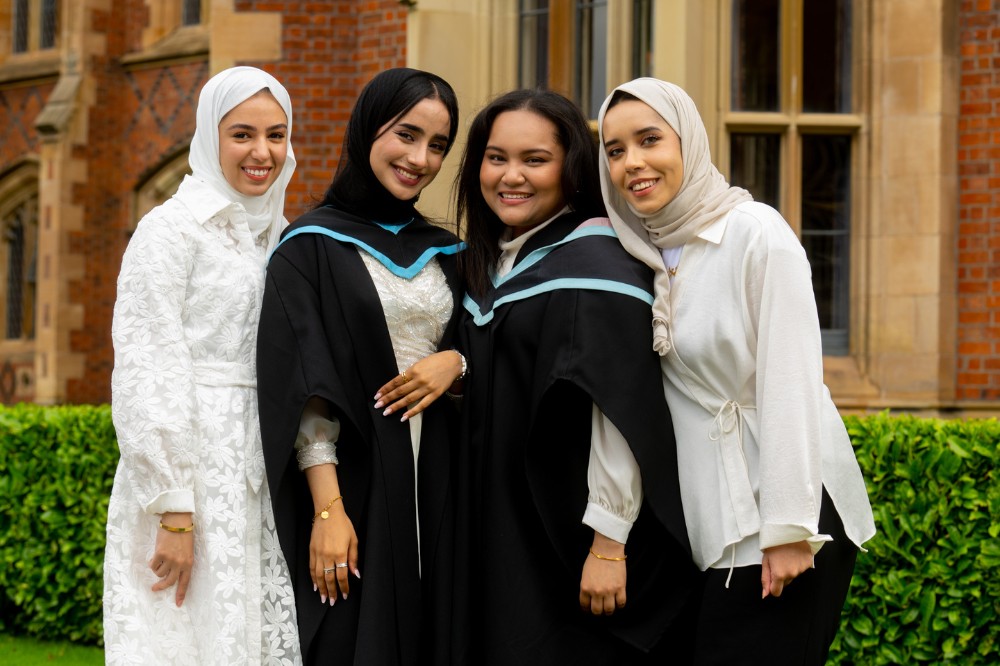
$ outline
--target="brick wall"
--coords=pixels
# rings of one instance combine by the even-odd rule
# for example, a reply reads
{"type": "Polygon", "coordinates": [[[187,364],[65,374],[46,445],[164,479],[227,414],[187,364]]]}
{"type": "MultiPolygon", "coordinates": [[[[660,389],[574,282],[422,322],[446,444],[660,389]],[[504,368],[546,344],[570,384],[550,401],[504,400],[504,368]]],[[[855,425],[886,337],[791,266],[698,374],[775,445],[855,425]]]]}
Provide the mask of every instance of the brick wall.
{"type": "Polygon", "coordinates": [[[343,132],[355,99],[365,83],[382,70],[406,64],[406,27],[407,9],[396,0],[343,0],[320,2],[280,2],[273,0],[238,0],[233,4],[238,11],[281,11],[283,41],[281,62],[243,62],[269,71],[288,89],[293,105],[294,123],[292,140],[298,165],[286,198],[286,215],[292,221],[321,199],[336,169],[343,132]]]}
{"type": "MultiPolygon", "coordinates": [[[[75,202],[85,207],[85,229],[70,235],[70,252],[84,257],[86,277],[70,286],[70,302],[84,304],[84,326],[70,334],[71,351],[86,355],[84,376],[67,384],[66,400],[74,403],[103,402],[110,399],[110,374],[114,359],[109,336],[117,274],[134,217],[132,197],[137,188],[171,158],[186,149],[193,134],[198,92],[209,76],[208,62],[194,62],[163,67],[123,68],[117,58],[138,49],[149,16],[143,0],[124,0],[114,13],[94,12],[92,26],[107,39],[107,52],[90,63],[96,82],[97,103],[89,111],[88,142],[74,151],[88,164],[87,187],[74,193],[75,202]]],[[[322,196],[336,168],[344,127],[359,90],[372,76],[386,68],[405,65],[406,9],[396,0],[301,2],[236,0],[236,11],[280,11],[282,15],[282,59],[278,62],[239,62],[260,67],[274,74],[289,89],[294,111],[293,143],[299,167],[286,199],[286,214],[291,220],[313,206],[322,196]]],[[[31,97],[17,104],[38,106],[31,97]]]]}
{"type": "Polygon", "coordinates": [[[958,157],[960,178],[959,189],[960,197],[958,246],[958,353],[957,398],[961,400],[1000,400],[1000,0],[962,0],[959,17],[961,53],[959,137],[958,157]]]}
{"type": "Polygon", "coordinates": [[[74,203],[84,206],[84,229],[68,233],[69,252],[82,258],[85,266],[83,278],[70,284],[69,302],[83,305],[84,327],[70,332],[70,350],[86,357],[83,378],[68,380],[65,399],[73,404],[110,401],[110,378],[113,360],[110,332],[118,269],[134,222],[133,195],[138,187],[177,153],[186,150],[193,135],[198,92],[209,76],[208,62],[192,62],[170,66],[127,69],[119,63],[120,56],[140,49],[142,31],[148,22],[148,10],[142,0],[126,0],[112,13],[94,10],[90,25],[108,41],[105,53],[93,56],[88,68],[95,78],[95,103],[88,111],[88,137],[85,144],[74,147],[74,155],[87,163],[87,184],[73,193],[74,203]]]}

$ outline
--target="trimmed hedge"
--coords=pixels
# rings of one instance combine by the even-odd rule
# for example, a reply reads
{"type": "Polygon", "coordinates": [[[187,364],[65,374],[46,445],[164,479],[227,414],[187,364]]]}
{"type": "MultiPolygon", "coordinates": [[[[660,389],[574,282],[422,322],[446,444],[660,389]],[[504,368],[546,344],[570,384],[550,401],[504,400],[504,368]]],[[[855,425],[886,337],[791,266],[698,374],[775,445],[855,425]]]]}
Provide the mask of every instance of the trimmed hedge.
{"type": "Polygon", "coordinates": [[[878,532],[859,557],[840,630],[831,651],[830,663],[876,665],[952,662],[967,665],[1000,663],[1000,496],[1000,424],[995,419],[943,421],[882,415],[845,418],[866,481],[878,532]]]}
{"type": "MultiPolygon", "coordinates": [[[[1000,662],[1000,469],[1000,424],[995,420],[943,421],[884,415],[845,418],[868,486],[879,532],[859,559],[840,630],[831,651],[830,664],[902,664],[950,661],[963,664],[992,664],[1000,662]]],[[[48,407],[20,405],[0,408],[0,530],[0,631],[100,645],[102,572],[106,512],[118,454],[108,406],[48,407]]]]}
{"type": "Polygon", "coordinates": [[[25,404],[0,408],[0,507],[0,629],[6,633],[25,634],[46,639],[64,639],[98,645],[102,639],[102,618],[103,562],[107,508],[118,458],[115,435],[108,406],[80,406],[46,407],[25,404]]]}

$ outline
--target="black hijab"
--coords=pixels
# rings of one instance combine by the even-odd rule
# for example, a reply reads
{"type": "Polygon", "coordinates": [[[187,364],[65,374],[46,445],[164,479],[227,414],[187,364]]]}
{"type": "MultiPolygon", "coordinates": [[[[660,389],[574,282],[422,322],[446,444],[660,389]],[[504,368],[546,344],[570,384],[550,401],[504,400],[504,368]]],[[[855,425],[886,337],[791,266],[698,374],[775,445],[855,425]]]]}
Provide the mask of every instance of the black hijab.
{"type": "Polygon", "coordinates": [[[424,99],[439,99],[449,111],[450,124],[446,154],[453,144],[458,128],[458,108],[455,93],[448,83],[434,74],[410,68],[393,68],[376,75],[364,88],[358,98],[347,125],[337,172],[320,206],[328,205],[360,217],[386,223],[394,223],[420,216],[414,207],[418,197],[407,200],[399,200],[383,187],[372,170],[370,162],[371,149],[383,126],[394,123],[424,99]]]}

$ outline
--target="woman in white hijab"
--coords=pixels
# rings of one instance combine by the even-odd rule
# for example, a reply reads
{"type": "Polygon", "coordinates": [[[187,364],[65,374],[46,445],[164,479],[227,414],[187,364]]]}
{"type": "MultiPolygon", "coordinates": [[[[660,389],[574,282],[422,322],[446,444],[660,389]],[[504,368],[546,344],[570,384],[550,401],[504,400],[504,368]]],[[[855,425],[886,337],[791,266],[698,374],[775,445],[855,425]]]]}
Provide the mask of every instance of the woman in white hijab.
{"type": "Polygon", "coordinates": [[[645,77],[619,86],[604,103],[599,116],[602,190],[612,222],[626,250],[655,270],[654,348],[660,354],[664,386],[676,433],[682,501],[695,564],[707,572],[696,637],[696,664],[761,663],[823,664],[836,631],[858,550],[876,531],[866,490],[848,435],[824,384],[820,331],[808,260],[800,243],[778,211],[754,201],[746,191],[729,185],[711,163],[706,131],[693,101],[679,86],[645,77]]]}
{"type": "Polygon", "coordinates": [[[296,167],[291,145],[292,111],[287,91],[270,74],[251,67],[235,67],[215,75],[202,89],[190,154],[191,170],[173,197],[140,220],[122,261],[112,332],[116,360],[112,378],[112,409],[121,455],[108,512],[104,602],[105,651],[108,663],[207,664],[300,664],[294,602],[285,563],[276,538],[261,449],[256,390],[255,350],[266,258],[286,223],[283,214],[285,189],[296,167]]]}

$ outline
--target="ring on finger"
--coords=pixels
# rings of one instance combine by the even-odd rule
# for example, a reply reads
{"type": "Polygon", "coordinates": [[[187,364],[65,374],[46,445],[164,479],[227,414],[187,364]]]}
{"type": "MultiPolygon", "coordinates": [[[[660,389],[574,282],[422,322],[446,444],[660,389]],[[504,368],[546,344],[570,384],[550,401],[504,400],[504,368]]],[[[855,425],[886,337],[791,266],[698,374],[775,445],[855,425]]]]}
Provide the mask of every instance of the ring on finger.
{"type": "Polygon", "coordinates": [[[347,562],[342,562],[344,563],[337,563],[335,564],[335,568],[345,568],[349,567],[347,562]]]}
{"type": "Polygon", "coordinates": [[[334,567],[324,568],[323,570],[324,574],[330,574],[335,572],[336,568],[336,566],[334,567]]]}
{"type": "Polygon", "coordinates": [[[400,373],[400,377],[402,378],[404,384],[411,380],[407,377],[406,370],[404,370],[400,373]]]}

